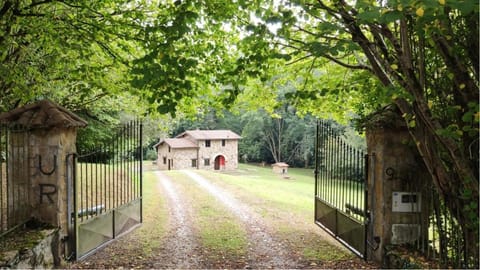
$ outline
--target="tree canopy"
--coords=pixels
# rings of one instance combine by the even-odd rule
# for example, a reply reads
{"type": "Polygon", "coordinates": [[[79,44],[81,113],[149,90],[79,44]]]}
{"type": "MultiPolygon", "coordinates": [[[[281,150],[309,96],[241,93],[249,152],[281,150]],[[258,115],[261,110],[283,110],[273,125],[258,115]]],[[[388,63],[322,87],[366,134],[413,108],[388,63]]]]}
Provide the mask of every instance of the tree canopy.
{"type": "MultiPolygon", "coordinates": [[[[272,55],[282,58],[300,70],[308,70],[312,75],[323,70],[325,60],[352,71],[361,71],[351,78],[363,79],[366,84],[360,83],[360,87],[352,87],[332,86],[320,87],[312,82],[291,95],[297,99],[317,100],[325,96],[334,103],[340,90],[355,94],[362,91],[362,101],[385,102],[396,104],[408,126],[410,133],[433,179],[434,185],[463,226],[466,239],[478,239],[478,222],[479,176],[478,163],[479,81],[478,58],[479,5],[477,1],[422,1],[402,0],[380,1],[319,1],[284,1],[280,4],[257,9],[256,16],[262,18],[260,22],[250,27],[255,34],[262,33],[266,40],[273,40],[268,46],[274,46],[272,55]],[[273,31],[264,31],[270,23],[279,26],[273,31]],[[362,71],[368,72],[375,80],[367,79],[362,71]]],[[[469,244],[469,256],[473,256],[478,264],[478,241],[472,240],[469,244]]]]}
{"type": "Polygon", "coordinates": [[[282,89],[288,103],[294,104],[298,113],[341,118],[364,117],[385,105],[395,104],[405,121],[437,189],[461,224],[469,242],[469,254],[478,260],[479,140],[479,1],[457,0],[389,0],[385,1],[361,0],[283,0],[266,2],[258,0],[220,1],[194,0],[177,1],[75,0],[4,0],[0,5],[0,112],[36,99],[49,98],[74,111],[93,116],[118,115],[123,109],[145,114],[144,106],[162,113],[197,114],[211,108],[227,106],[244,106],[253,110],[261,107],[274,116],[285,102],[276,99],[278,89],[282,89]]]}

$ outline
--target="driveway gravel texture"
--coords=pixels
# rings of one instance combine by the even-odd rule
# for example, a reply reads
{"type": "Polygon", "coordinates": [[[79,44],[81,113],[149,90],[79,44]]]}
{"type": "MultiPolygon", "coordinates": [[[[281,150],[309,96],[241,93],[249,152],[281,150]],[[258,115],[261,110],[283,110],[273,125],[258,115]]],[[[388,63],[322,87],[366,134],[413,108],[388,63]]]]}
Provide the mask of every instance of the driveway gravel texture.
{"type": "MultiPolygon", "coordinates": [[[[195,185],[195,192],[203,192],[207,196],[211,196],[216,202],[216,207],[222,208],[232,214],[238,224],[245,230],[247,237],[247,249],[244,257],[240,260],[236,257],[229,258],[228,254],[224,254],[221,260],[212,259],[207,248],[202,246],[197,226],[195,226],[196,216],[192,206],[195,202],[187,193],[192,191],[187,185],[160,171],[148,172],[155,174],[153,178],[155,182],[151,197],[158,206],[150,207],[152,213],[144,213],[144,222],[140,228],[114,241],[90,256],[80,261],[70,263],[64,267],[72,269],[97,269],[101,268],[132,269],[298,269],[334,268],[347,269],[377,268],[377,266],[350,255],[333,256],[332,260],[318,260],[314,261],[303,258],[301,250],[306,247],[298,247],[292,246],[292,241],[288,241],[275,232],[274,224],[260,215],[249,202],[240,200],[234,196],[231,192],[209,180],[206,176],[190,170],[183,170],[179,172],[190,181],[190,185],[195,185]]],[[[321,239],[330,237],[316,227],[315,237],[331,246],[332,251],[338,250],[345,254],[349,254],[340,245],[331,239],[321,239]]],[[[290,224],[288,220],[279,220],[275,222],[290,224]]]]}

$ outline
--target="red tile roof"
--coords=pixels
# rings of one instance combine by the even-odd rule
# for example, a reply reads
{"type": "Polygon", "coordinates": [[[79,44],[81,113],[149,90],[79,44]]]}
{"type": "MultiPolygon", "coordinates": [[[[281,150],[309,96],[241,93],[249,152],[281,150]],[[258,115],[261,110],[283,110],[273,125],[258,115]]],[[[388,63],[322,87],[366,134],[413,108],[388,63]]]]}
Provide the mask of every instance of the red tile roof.
{"type": "Polygon", "coordinates": [[[236,140],[241,139],[241,136],[229,130],[188,130],[176,136],[176,138],[181,138],[187,136],[185,135],[189,135],[192,137],[197,140],[208,140],[223,139],[236,140]]]}

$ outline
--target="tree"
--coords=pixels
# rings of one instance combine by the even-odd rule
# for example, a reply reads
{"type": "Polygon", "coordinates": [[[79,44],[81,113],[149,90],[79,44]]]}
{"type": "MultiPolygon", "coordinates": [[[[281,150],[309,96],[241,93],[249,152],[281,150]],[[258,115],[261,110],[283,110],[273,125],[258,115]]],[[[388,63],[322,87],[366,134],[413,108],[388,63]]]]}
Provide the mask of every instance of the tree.
{"type": "Polygon", "coordinates": [[[1,112],[34,100],[45,98],[53,99],[62,105],[79,109],[86,103],[94,103],[106,96],[116,97],[128,93],[142,98],[153,110],[174,114],[177,109],[194,115],[205,103],[218,104],[227,103],[235,97],[232,93],[238,90],[237,65],[231,65],[238,56],[234,47],[237,40],[235,22],[224,22],[233,16],[242,13],[234,5],[207,1],[147,1],[107,0],[103,1],[87,0],[8,0],[0,2],[0,73],[1,112]]]}
{"type": "Polygon", "coordinates": [[[91,103],[107,95],[116,96],[128,90],[128,76],[125,76],[128,62],[136,53],[133,41],[140,39],[143,28],[140,21],[150,7],[138,0],[135,5],[122,1],[50,1],[7,0],[0,3],[0,66],[0,91],[3,97],[0,106],[0,110],[7,110],[30,101],[42,98],[49,98],[68,107],[79,109],[86,103],[91,103]]]}
{"type": "MultiPolygon", "coordinates": [[[[293,64],[301,63],[310,72],[327,60],[349,70],[365,71],[375,76],[384,90],[382,94],[399,108],[434,183],[436,189],[461,224],[468,248],[468,255],[478,267],[478,229],[479,175],[478,166],[479,76],[479,44],[478,40],[479,22],[479,9],[477,1],[424,1],[402,0],[380,1],[283,1],[281,5],[268,6],[256,12],[256,17],[263,17],[263,22],[248,26],[253,37],[273,40],[276,46],[270,55],[288,60],[293,64]],[[266,31],[268,24],[277,26],[276,30],[266,31]]],[[[363,92],[368,95],[369,89],[363,88],[363,92]]]]}
{"type": "MultiPolygon", "coordinates": [[[[89,123],[88,127],[80,132],[79,137],[83,148],[90,148],[102,141],[108,141],[112,128],[118,124],[123,111],[138,116],[145,114],[147,109],[175,114],[176,110],[184,111],[181,115],[196,115],[207,102],[212,107],[230,96],[230,88],[220,89],[215,87],[223,73],[231,72],[233,67],[228,66],[231,49],[225,40],[230,40],[227,27],[222,21],[238,11],[234,7],[217,3],[205,3],[197,6],[195,1],[145,1],[107,0],[103,1],[89,0],[7,0],[0,2],[0,98],[0,111],[6,111],[35,100],[48,98],[85,118],[89,123]]],[[[236,42],[232,34],[231,42],[236,42]]]]}
{"type": "MultiPolygon", "coordinates": [[[[70,0],[5,0],[0,5],[0,110],[4,111],[29,101],[45,97],[53,97],[72,108],[79,110],[104,97],[124,96],[127,92],[144,100],[163,113],[181,110],[193,115],[207,107],[218,107],[223,104],[233,104],[238,94],[250,87],[264,91],[266,96],[275,96],[275,87],[270,84],[261,85],[282,70],[277,67],[285,61],[289,64],[283,70],[290,68],[291,81],[302,85],[289,97],[308,102],[310,98],[332,100],[343,109],[340,97],[346,99],[349,93],[355,93],[355,98],[376,103],[388,101],[394,103],[401,112],[438,192],[461,224],[470,255],[478,261],[479,140],[478,136],[479,110],[479,6],[477,1],[455,0],[401,0],[371,1],[319,0],[313,1],[297,0],[266,3],[258,0],[231,2],[191,0],[182,1],[70,0]],[[322,89],[318,79],[326,72],[338,76],[341,71],[329,70],[327,62],[334,63],[346,70],[345,81],[357,80],[352,88],[341,84],[342,92],[331,90],[339,87],[332,84],[322,89]],[[378,80],[373,80],[365,74],[372,74],[378,80]]],[[[320,109],[310,102],[312,111],[320,109]]],[[[274,106],[266,110],[272,114],[274,106]]],[[[262,106],[260,99],[255,102],[262,106]]]]}

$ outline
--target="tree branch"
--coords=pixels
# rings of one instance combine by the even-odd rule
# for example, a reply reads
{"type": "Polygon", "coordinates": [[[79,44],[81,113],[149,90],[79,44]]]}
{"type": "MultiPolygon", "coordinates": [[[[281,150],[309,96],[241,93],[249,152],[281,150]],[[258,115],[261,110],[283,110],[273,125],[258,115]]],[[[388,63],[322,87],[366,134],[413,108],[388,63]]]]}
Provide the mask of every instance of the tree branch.
{"type": "Polygon", "coordinates": [[[323,54],[322,57],[323,57],[334,62],[339,65],[350,69],[361,70],[367,70],[372,72],[372,69],[369,67],[365,65],[353,65],[345,63],[327,54],[323,54]]]}

